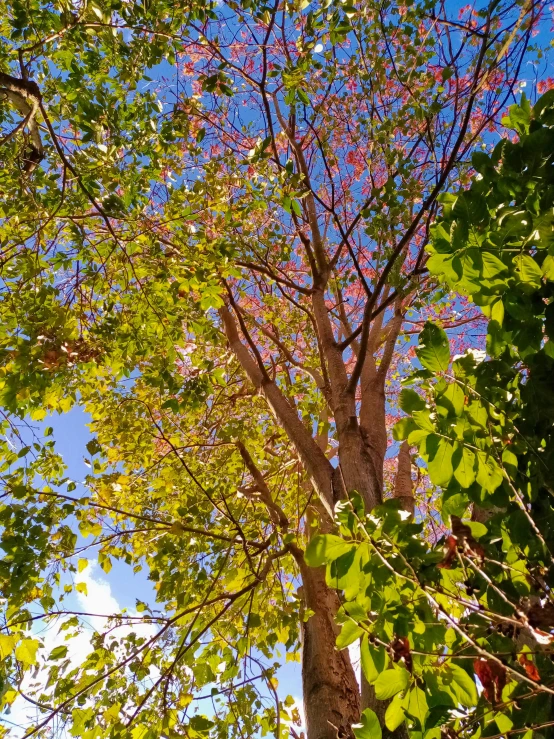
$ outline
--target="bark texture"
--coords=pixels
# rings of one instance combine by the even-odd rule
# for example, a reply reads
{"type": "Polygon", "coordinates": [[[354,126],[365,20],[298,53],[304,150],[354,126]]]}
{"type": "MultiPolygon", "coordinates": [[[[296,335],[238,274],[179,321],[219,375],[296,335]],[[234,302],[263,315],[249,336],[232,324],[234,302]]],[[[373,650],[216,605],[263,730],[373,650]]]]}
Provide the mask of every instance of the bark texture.
{"type": "Polygon", "coordinates": [[[415,502],[411,474],[411,460],[410,449],[408,444],[405,440],[400,447],[398,458],[397,474],[395,480],[394,497],[400,501],[402,509],[407,512],[413,517],[415,509],[415,502]]]}
{"type": "Polygon", "coordinates": [[[29,147],[25,152],[23,158],[23,169],[26,174],[30,174],[38,165],[44,156],[44,151],[36,117],[42,97],[39,88],[35,82],[31,80],[15,78],[0,71],[0,96],[5,96],[21,114],[23,118],[8,135],[3,138],[2,143],[7,142],[28,127],[30,138],[29,147]]]}
{"type": "Polygon", "coordinates": [[[359,722],[360,712],[359,688],[347,649],[340,651],[336,649],[335,642],[338,631],[334,618],[339,606],[337,593],[326,585],[324,568],[315,569],[306,567],[301,553],[297,559],[302,574],[304,607],[314,613],[301,625],[302,641],[302,681],[307,735],[309,739],[332,739],[353,737],[352,725],[359,722]]]}

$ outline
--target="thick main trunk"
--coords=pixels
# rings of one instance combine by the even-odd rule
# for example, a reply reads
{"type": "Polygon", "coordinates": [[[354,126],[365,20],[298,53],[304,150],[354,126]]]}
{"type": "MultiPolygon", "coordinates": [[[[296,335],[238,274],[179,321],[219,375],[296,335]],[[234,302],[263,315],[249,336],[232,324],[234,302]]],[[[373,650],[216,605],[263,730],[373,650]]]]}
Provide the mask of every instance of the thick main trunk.
{"type": "Polygon", "coordinates": [[[374,466],[379,489],[379,496],[381,500],[383,487],[383,469],[385,456],[387,448],[387,439],[384,385],[372,367],[373,358],[368,358],[367,365],[367,371],[362,378],[362,400],[360,412],[360,425],[365,444],[374,466]]]}
{"type": "MultiPolygon", "coordinates": [[[[375,467],[381,500],[383,493],[383,469],[387,449],[386,404],[384,385],[384,373],[379,373],[371,355],[366,362],[361,380],[362,388],[362,402],[360,412],[360,424],[366,447],[375,467]]],[[[361,709],[369,708],[375,712],[382,728],[384,739],[407,739],[408,734],[405,724],[399,727],[392,733],[386,728],[385,715],[390,701],[381,701],[376,698],[374,688],[368,682],[362,672],[360,676],[361,684],[361,709]]],[[[413,515],[414,506],[411,479],[411,461],[408,444],[401,446],[398,458],[398,466],[395,484],[394,495],[401,499],[402,507],[413,515]]]]}
{"type": "Polygon", "coordinates": [[[334,619],[339,606],[339,600],[336,592],[326,585],[324,568],[312,569],[299,560],[303,583],[302,588],[305,608],[314,613],[301,624],[302,638],[302,680],[307,739],[345,739],[353,737],[352,725],[360,721],[360,703],[359,688],[351,662],[348,650],[337,651],[335,644],[338,629],[334,619]]]}
{"type": "Polygon", "coordinates": [[[381,502],[381,485],[378,470],[372,457],[356,418],[352,418],[347,426],[339,429],[337,423],[337,434],[339,441],[339,457],[340,469],[345,487],[347,492],[357,491],[363,499],[366,511],[370,511],[381,502]]]}
{"type": "MultiPolygon", "coordinates": [[[[415,503],[411,475],[411,459],[409,445],[405,442],[400,446],[397,462],[397,471],[394,488],[394,497],[400,500],[402,509],[414,516],[415,503]]],[[[362,673],[361,678],[361,709],[370,708],[376,713],[382,728],[384,739],[408,739],[408,733],[405,723],[392,732],[387,729],[385,722],[385,715],[390,701],[381,701],[376,698],[374,688],[368,682],[362,673]]]]}

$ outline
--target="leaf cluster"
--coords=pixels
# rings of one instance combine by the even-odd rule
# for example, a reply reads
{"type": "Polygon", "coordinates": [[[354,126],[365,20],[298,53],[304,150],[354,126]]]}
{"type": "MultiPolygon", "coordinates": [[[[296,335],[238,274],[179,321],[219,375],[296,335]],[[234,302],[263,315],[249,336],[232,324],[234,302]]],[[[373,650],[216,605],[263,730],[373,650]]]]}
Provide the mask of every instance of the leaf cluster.
{"type": "Polygon", "coordinates": [[[474,301],[488,317],[486,352],[473,350],[452,358],[445,330],[428,321],[418,338],[417,357],[421,366],[405,379],[399,402],[406,415],[394,428],[394,438],[418,449],[418,463],[441,492],[437,511],[450,531],[432,547],[422,538],[423,522],[413,521],[392,499],[368,515],[355,495],[336,514],[342,536],[327,535],[313,539],[305,555],[312,566],[326,565],[328,582],[344,593],[338,649],[361,639],[361,666],[378,699],[389,700],[382,728],[368,709],[356,734],[359,738],[393,731],[405,721],[412,737],[551,736],[553,711],[554,575],[554,438],[553,378],[554,374],[554,275],[551,270],[554,254],[554,95],[551,91],[531,109],[525,98],[510,110],[503,123],[518,132],[517,140],[501,140],[490,156],[478,152],[473,159],[477,174],[468,190],[443,197],[443,213],[433,226],[427,266],[436,279],[474,301]]]}

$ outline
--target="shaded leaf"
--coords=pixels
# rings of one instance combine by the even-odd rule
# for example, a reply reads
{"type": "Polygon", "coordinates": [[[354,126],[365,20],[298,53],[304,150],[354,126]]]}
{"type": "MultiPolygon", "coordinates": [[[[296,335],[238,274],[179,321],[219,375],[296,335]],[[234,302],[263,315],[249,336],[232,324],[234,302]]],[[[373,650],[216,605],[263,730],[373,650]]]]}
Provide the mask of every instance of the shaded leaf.
{"type": "Polygon", "coordinates": [[[423,330],[419,336],[419,345],[417,350],[417,356],[424,367],[434,372],[442,372],[447,370],[450,362],[450,352],[448,339],[444,330],[431,322],[427,322],[423,330]]]}

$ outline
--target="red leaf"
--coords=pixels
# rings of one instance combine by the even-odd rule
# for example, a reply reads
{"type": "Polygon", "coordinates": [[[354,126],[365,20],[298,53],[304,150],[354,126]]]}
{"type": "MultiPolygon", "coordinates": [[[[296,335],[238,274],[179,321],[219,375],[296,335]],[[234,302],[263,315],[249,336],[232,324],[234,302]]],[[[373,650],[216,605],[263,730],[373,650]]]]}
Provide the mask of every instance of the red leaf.
{"type": "Polygon", "coordinates": [[[445,555],[443,560],[436,566],[440,568],[450,569],[451,565],[456,553],[457,539],[455,536],[449,535],[445,541],[444,550],[445,555]]]}
{"type": "Polygon", "coordinates": [[[494,660],[482,658],[474,661],[474,670],[476,674],[483,686],[485,698],[493,705],[501,701],[503,688],[506,684],[506,669],[494,660]]]}
{"type": "Polygon", "coordinates": [[[396,636],[389,645],[389,649],[393,662],[403,661],[408,671],[412,672],[412,659],[409,641],[407,637],[400,637],[396,636]]]}
{"type": "Polygon", "coordinates": [[[518,660],[519,664],[523,667],[526,673],[529,678],[535,681],[540,681],[540,675],[536,666],[526,653],[519,654],[518,660]]]}

